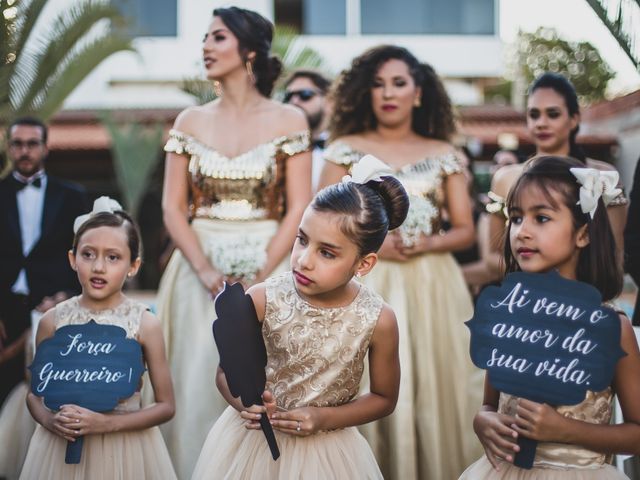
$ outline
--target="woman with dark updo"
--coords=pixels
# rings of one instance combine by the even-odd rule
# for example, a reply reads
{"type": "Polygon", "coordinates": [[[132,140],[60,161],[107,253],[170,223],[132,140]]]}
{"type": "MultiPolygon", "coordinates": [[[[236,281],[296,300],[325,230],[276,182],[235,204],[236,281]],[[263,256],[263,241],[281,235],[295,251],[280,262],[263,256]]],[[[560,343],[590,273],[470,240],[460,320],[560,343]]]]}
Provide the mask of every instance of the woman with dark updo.
{"type": "Polygon", "coordinates": [[[340,77],[334,93],[335,111],[330,131],[331,143],[325,153],[326,162],[320,184],[325,185],[337,182],[355,166],[365,154],[372,154],[390,165],[409,194],[410,204],[408,216],[403,225],[388,234],[379,252],[378,267],[362,280],[383,297],[396,312],[400,333],[400,357],[402,376],[397,407],[393,414],[362,429],[376,455],[385,479],[455,479],[465,468],[465,462],[481,452],[472,430],[472,413],[480,401],[481,385],[472,386],[473,381],[481,382],[481,375],[474,370],[468,355],[469,336],[464,324],[473,314],[471,298],[461,271],[451,253],[471,246],[475,239],[471,205],[460,155],[448,141],[454,131],[454,119],[450,100],[439,78],[429,65],[422,64],[406,49],[394,46],[379,46],[360,55],[340,77]],[[445,232],[441,227],[445,208],[452,227],[445,232]]]}
{"type": "Polygon", "coordinates": [[[214,82],[219,98],[205,105],[187,108],[177,118],[165,148],[167,153],[163,197],[164,221],[176,248],[162,279],[158,294],[158,314],[164,326],[169,359],[176,395],[176,417],[163,431],[179,477],[189,479],[207,433],[227,404],[214,385],[219,357],[211,334],[211,322],[216,317],[212,300],[226,281],[242,281],[247,287],[278,271],[291,249],[302,213],[311,198],[311,163],[309,132],[305,117],[299,109],[269,100],[274,83],[281,71],[281,61],[269,55],[274,25],[257,13],[234,7],[216,9],[203,41],[202,55],[207,77],[214,82]]]}

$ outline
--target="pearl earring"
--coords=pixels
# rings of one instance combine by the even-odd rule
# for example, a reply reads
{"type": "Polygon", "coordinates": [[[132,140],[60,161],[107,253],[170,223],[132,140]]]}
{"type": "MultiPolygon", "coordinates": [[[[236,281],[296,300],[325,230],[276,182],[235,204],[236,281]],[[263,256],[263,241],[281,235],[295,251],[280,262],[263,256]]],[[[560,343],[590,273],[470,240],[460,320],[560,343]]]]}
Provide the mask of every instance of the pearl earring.
{"type": "Polygon", "coordinates": [[[361,272],[356,272],[355,275],[357,278],[361,278],[362,275],[361,272]]]}

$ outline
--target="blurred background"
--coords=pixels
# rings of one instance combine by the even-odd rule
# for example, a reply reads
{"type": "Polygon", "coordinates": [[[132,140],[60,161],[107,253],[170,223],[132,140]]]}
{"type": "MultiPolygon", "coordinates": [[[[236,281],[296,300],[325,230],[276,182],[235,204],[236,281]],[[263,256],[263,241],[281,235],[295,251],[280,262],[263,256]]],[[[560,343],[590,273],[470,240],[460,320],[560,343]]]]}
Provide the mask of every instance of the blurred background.
{"type": "MultiPolygon", "coordinates": [[[[640,42],[640,0],[304,0],[244,0],[234,4],[257,11],[274,20],[277,27],[275,48],[288,69],[309,65],[334,77],[367,47],[387,42],[407,47],[439,72],[458,111],[458,132],[455,143],[472,157],[477,191],[487,192],[497,150],[513,150],[524,156],[534,151],[525,127],[524,106],[527,84],[542,71],[557,71],[569,76],[580,94],[583,114],[579,140],[588,156],[614,163],[628,191],[640,150],[640,42]]],[[[162,144],[177,114],[187,106],[213,99],[213,87],[201,79],[201,42],[214,8],[230,2],[193,0],[0,0],[1,24],[0,52],[5,61],[0,71],[0,125],[19,114],[35,114],[50,121],[48,172],[85,185],[92,197],[107,195],[118,198],[142,225],[146,262],[138,286],[150,290],[157,286],[167,245],[160,206],[163,168],[162,144]]]]}

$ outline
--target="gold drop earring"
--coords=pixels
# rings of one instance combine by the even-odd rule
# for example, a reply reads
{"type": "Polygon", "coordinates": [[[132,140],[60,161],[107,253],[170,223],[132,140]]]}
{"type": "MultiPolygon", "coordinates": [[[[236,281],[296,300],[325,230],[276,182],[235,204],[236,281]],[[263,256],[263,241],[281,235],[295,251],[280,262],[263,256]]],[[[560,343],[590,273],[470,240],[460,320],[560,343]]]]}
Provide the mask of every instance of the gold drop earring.
{"type": "Polygon", "coordinates": [[[213,86],[214,92],[216,97],[221,97],[223,92],[222,89],[221,82],[217,80],[214,80],[213,82],[213,86]]]}
{"type": "Polygon", "coordinates": [[[246,69],[250,80],[254,85],[255,83],[255,77],[253,71],[252,64],[250,60],[247,60],[245,64],[246,69]]]}

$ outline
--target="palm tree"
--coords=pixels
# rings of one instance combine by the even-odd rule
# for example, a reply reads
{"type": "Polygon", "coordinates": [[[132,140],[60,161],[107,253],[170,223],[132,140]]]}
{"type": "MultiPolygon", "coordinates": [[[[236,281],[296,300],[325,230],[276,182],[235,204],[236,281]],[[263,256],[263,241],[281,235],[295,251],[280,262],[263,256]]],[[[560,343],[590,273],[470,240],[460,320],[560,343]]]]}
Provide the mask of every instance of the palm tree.
{"type": "Polygon", "coordinates": [[[113,30],[113,26],[124,20],[118,10],[107,0],[78,0],[42,25],[42,13],[49,0],[0,0],[0,90],[0,124],[6,124],[11,118],[19,115],[34,114],[46,120],[62,107],[64,101],[70,94],[101,62],[114,53],[133,49],[130,38],[113,30]],[[33,27],[38,22],[37,32],[33,27]]]}
{"type": "MultiPolygon", "coordinates": [[[[306,68],[315,69],[326,72],[327,68],[324,58],[315,50],[307,46],[302,45],[298,40],[298,36],[293,28],[285,26],[276,26],[274,37],[272,44],[272,52],[282,60],[284,67],[283,75],[280,77],[282,81],[289,73],[297,68],[306,68]]],[[[195,97],[198,104],[206,103],[216,98],[216,96],[211,82],[197,78],[188,78],[182,81],[181,89],[187,93],[195,97]]],[[[278,94],[282,84],[276,84],[276,95],[278,94]]]]}

